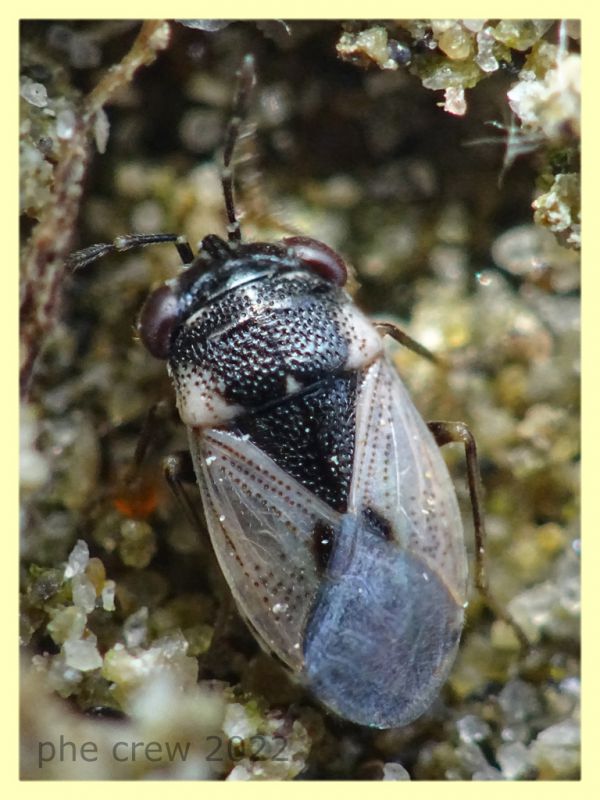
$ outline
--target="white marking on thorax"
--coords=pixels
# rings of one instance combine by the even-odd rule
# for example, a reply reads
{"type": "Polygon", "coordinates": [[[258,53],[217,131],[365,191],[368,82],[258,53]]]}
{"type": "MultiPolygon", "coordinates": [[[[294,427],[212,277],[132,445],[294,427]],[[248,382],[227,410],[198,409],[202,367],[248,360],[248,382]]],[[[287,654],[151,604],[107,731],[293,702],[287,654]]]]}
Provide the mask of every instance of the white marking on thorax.
{"type": "Polygon", "coordinates": [[[245,411],[244,407],[238,404],[229,402],[224,398],[225,385],[222,381],[205,369],[188,366],[177,370],[174,381],[175,385],[177,405],[181,419],[185,425],[191,427],[212,428],[231,420],[237,417],[245,411]]]}
{"type": "Polygon", "coordinates": [[[286,377],[286,393],[289,395],[295,394],[303,388],[303,384],[302,384],[291,375],[288,374],[286,377]]]}
{"type": "Polygon", "coordinates": [[[348,354],[345,366],[348,370],[358,369],[370,363],[383,353],[383,340],[373,325],[366,316],[353,305],[343,305],[339,312],[338,321],[340,331],[347,341],[348,347],[348,354]]]}

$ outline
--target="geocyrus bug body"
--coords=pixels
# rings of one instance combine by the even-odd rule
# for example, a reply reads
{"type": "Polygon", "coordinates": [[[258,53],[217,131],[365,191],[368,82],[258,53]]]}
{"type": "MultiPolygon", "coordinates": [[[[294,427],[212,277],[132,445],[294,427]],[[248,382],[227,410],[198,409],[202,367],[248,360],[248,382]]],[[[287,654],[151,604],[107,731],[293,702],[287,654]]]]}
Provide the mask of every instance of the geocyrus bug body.
{"type": "MultiPolygon", "coordinates": [[[[464,426],[436,423],[429,427],[421,418],[383,349],[383,336],[388,332],[423,354],[423,349],[387,324],[377,328],[362,314],[344,288],[347,271],[341,257],[321,242],[297,235],[275,243],[243,243],[233,201],[230,161],[254,77],[253,59],[244,59],[233,119],[226,134],[223,180],[229,240],[206,235],[196,257],[185,240],[170,234],[119,237],[113,244],[93,246],[72,256],[73,266],[84,265],[107,253],[167,241],[174,241],[186,268],[178,276],[151,293],[138,321],[140,337],[151,354],[167,361],[182,421],[188,428],[191,457],[213,546],[238,607],[260,642],[304,681],[327,708],[359,724],[387,728],[410,723],[429,707],[449,674],[460,639],[467,596],[467,564],[461,519],[451,480],[437,444],[458,439],[467,445],[471,499],[479,501],[474,444],[464,426]]],[[[476,510],[478,582],[483,589],[481,517],[476,510]]]]}

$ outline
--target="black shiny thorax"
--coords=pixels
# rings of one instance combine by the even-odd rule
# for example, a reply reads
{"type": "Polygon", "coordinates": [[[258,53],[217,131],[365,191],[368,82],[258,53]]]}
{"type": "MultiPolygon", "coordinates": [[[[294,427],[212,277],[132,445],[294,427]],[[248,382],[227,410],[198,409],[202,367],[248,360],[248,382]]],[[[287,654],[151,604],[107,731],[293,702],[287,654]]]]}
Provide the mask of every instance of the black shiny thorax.
{"type": "Polygon", "coordinates": [[[241,406],[246,411],[254,410],[301,390],[325,377],[341,371],[347,358],[348,346],[336,320],[336,309],[346,296],[343,291],[308,271],[271,268],[268,263],[259,262],[230,274],[227,288],[213,286],[210,297],[202,304],[190,303],[190,311],[174,336],[169,359],[174,375],[182,364],[207,372],[218,380],[218,390],[226,402],[241,406]]]}
{"type": "Polygon", "coordinates": [[[284,470],[321,499],[340,512],[346,508],[352,474],[355,431],[355,408],[358,371],[351,363],[352,315],[357,313],[347,292],[341,287],[310,270],[284,248],[268,245],[242,246],[219,262],[215,248],[212,267],[203,274],[195,262],[184,275],[188,285],[178,285],[182,305],[185,309],[170,345],[169,366],[182,405],[202,412],[197,427],[221,427],[249,439],[284,470]]]}
{"type": "Polygon", "coordinates": [[[232,431],[243,436],[247,436],[281,467],[322,500],[338,511],[345,512],[351,483],[355,438],[355,405],[358,374],[351,372],[324,378],[308,390],[297,394],[256,413],[249,413],[237,418],[231,426],[232,431]]]}
{"type": "Polygon", "coordinates": [[[198,309],[213,302],[221,295],[225,294],[246,283],[262,279],[270,275],[301,268],[301,263],[288,248],[278,244],[264,243],[240,244],[233,248],[217,236],[209,235],[203,240],[200,252],[175,281],[173,287],[178,297],[180,321],[183,322],[198,309]]]}

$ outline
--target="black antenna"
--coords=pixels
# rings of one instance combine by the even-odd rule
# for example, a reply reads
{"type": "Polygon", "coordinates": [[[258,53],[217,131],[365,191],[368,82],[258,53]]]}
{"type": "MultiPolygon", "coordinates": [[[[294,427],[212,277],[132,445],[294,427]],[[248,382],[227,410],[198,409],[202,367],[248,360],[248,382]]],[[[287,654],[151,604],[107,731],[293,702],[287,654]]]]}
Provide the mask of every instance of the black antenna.
{"type": "MultiPolygon", "coordinates": [[[[233,177],[231,165],[232,156],[240,134],[240,128],[247,115],[250,97],[256,81],[254,56],[248,53],[244,58],[238,73],[238,81],[235,94],[232,115],[226,129],[223,153],[223,165],[221,173],[221,180],[228,222],[227,230],[229,243],[234,249],[241,241],[241,233],[239,221],[236,215],[233,193],[233,177]]],[[[168,233],[160,234],[130,234],[118,236],[111,243],[98,243],[73,253],[66,259],[67,266],[74,270],[84,267],[110,254],[147,246],[170,242],[174,243],[184,266],[191,264],[194,260],[194,252],[184,236],[168,233]]],[[[219,238],[211,235],[203,240],[203,247],[209,238],[212,249],[206,248],[213,257],[226,257],[226,243],[220,239],[221,248],[213,241],[219,238]]]]}
{"type": "Polygon", "coordinates": [[[231,165],[232,156],[239,137],[241,126],[247,116],[250,96],[256,81],[255,64],[254,56],[248,53],[244,58],[238,73],[238,82],[233,107],[233,112],[226,129],[223,153],[223,165],[221,173],[221,180],[228,223],[228,242],[235,248],[241,241],[241,233],[240,224],[236,214],[235,204],[233,194],[233,171],[231,165]]]}
{"type": "Polygon", "coordinates": [[[98,243],[73,253],[65,260],[69,269],[77,270],[90,264],[109,254],[127,251],[133,249],[162,243],[173,242],[180,256],[183,265],[190,264],[194,258],[194,254],[185,236],[176,234],[129,234],[117,236],[111,243],[98,243]]]}

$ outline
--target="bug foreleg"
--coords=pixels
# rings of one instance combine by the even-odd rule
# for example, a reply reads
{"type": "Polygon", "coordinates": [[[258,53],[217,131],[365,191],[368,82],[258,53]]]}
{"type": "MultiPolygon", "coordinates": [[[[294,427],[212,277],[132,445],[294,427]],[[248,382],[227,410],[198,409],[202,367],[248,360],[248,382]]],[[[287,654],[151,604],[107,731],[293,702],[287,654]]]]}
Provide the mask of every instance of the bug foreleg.
{"type": "Polygon", "coordinates": [[[171,454],[165,457],[162,462],[163,470],[166,480],[174,496],[182,508],[188,519],[196,529],[204,530],[205,526],[203,518],[199,513],[195,503],[191,499],[186,486],[192,485],[197,486],[196,478],[190,453],[186,449],[171,454]]]}
{"type": "Polygon", "coordinates": [[[402,345],[437,365],[442,366],[443,362],[434,354],[425,347],[411,337],[399,327],[392,323],[386,322],[378,322],[373,324],[381,336],[389,335],[402,345]]]}
{"type": "Polygon", "coordinates": [[[461,422],[432,421],[427,423],[437,443],[441,447],[448,443],[459,442],[464,445],[466,459],[468,484],[473,517],[475,541],[475,562],[476,566],[475,579],[476,586],[488,606],[498,618],[503,620],[512,627],[521,645],[527,648],[529,644],[528,640],[521,628],[512,617],[497,601],[489,588],[485,563],[485,544],[486,536],[482,497],[481,481],[479,463],[475,438],[467,426],[461,422]]]}
{"type": "Polygon", "coordinates": [[[129,466],[125,478],[126,482],[130,484],[134,482],[138,477],[150,445],[155,438],[158,424],[168,416],[171,412],[172,405],[164,399],[153,404],[147,411],[136,446],[131,464],[129,466]]]}

